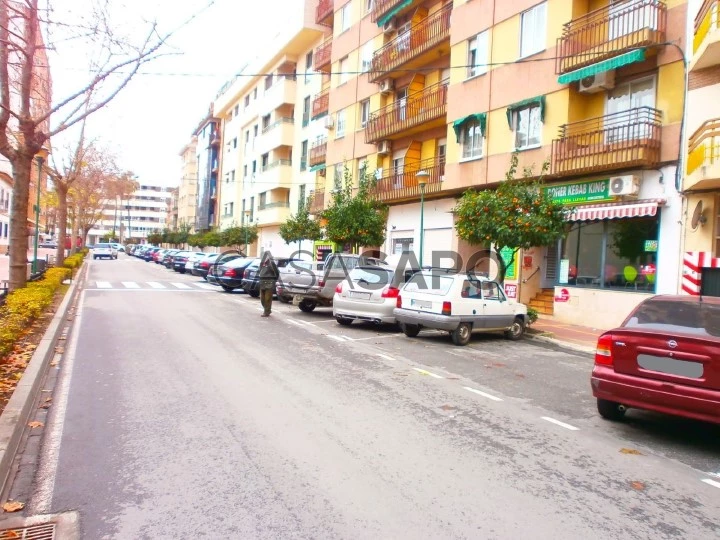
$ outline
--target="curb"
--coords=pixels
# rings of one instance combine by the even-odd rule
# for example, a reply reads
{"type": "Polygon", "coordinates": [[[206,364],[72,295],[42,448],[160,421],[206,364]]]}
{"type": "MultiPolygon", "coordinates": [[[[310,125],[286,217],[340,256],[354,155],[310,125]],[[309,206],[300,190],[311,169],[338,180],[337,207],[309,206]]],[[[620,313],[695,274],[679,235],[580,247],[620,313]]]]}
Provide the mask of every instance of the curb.
{"type": "Polygon", "coordinates": [[[83,264],[62,301],[49,326],[38,345],[24,373],[0,417],[0,493],[5,493],[7,484],[16,454],[29,417],[32,411],[49,364],[54,356],[56,344],[64,326],[68,311],[77,294],[79,283],[83,280],[87,265],[83,264]]]}
{"type": "Polygon", "coordinates": [[[565,341],[560,340],[553,337],[537,334],[527,334],[527,337],[533,340],[545,343],[556,345],[562,348],[589,355],[595,355],[595,347],[587,347],[582,345],[578,345],[565,341]]]}

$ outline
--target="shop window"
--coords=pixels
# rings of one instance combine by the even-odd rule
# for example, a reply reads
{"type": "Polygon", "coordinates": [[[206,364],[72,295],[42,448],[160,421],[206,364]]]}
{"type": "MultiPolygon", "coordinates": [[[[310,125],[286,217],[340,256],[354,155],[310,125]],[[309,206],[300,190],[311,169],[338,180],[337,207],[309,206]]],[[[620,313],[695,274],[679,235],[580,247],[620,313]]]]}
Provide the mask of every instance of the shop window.
{"type": "Polygon", "coordinates": [[[573,224],[562,242],[559,278],[558,283],[582,287],[650,292],[654,292],[656,284],[659,218],[655,217],[611,220],[596,222],[578,222],[573,224]]]}

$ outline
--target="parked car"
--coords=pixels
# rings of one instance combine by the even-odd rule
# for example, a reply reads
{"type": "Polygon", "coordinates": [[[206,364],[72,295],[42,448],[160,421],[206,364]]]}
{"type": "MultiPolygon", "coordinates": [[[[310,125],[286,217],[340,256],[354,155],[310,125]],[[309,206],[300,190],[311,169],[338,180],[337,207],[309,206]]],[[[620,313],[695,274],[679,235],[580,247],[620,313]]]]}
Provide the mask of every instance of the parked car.
{"type": "Polygon", "coordinates": [[[104,258],[113,259],[117,259],[119,253],[108,243],[99,243],[94,245],[93,250],[92,248],[93,259],[104,258]]]}
{"type": "Polygon", "coordinates": [[[207,273],[206,280],[213,285],[220,285],[218,278],[225,270],[222,266],[235,259],[241,258],[241,255],[237,254],[229,254],[223,253],[215,257],[211,263],[207,273]]]}
{"type": "Polygon", "coordinates": [[[391,268],[380,266],[358,266],[351,271],[348,278],[336,286],[333,302],[333,314],[340,325],[350,325],[354,320],[371,322],[377,324],[396,324],[396,319],[394,313],[400,288],[407,277],[411,277],[412,271],[405,274],[398,272],[391,268]]]}
{"type": "Polygon", "coordinates": [[[184,274],[186,271],[185,266],[187,262],[188,258],[192,252],[188,251],[176,251],[171,257],[172,262],[171,265],[173,270],[180,273],[184,274]]]}
{"type": "Polygon", "coordinates": [[[171,269],[172,269],[173,265],[173,261],[174,255],[178,253],[181,250],[175,249],[171,249],[173,250],[167,250],[163,256],[162,263],[166,268],[171,269]]]}
{"type": "Polygon", "coordinates": [[[185,268],[187,272],[192,273],[195,263],[204,258],[207,254],[200,252],[192,252],[188,257],[185,268]]]}
{"type": "Polygon", "coordinates": [[[125,246],[119,243],[112,242],[110,244],[119,252],[123,252],[124,254],[126,250],[125,246]]]}
{"type": "Polygon", "coordinates": [[[47,248],[56,249],[58,246],[57,242],[53,241],[46,241],[38,244],[39,248],[47,248]]]}
{"type": "Polygon", "coordinates": [[[153,253],[152,257],[153,261],[157,264],[162,264],[162,260],[164,256],[164,255],[168,250],[164,249],[160,249],[153,253]]]}
{"type": "Polygon", "coordinates": [[[599,336],[591,380],[592,393],[596,399],[599,414],[606,419],[621,420],[629,407],[643,409],[720,424],[720,297],[660,295],[648,298],[636,307],[620,326],[606,332],[599,336]]]}
{"type": "Polygon", "coordinates": [[[527,306],[506,298],[502,287],[496,282],[483,277],[441,269],[432,269],[414,273],[400,291],[394,313],[397,321],[401,323],[403,331],[408,337],[416,337],[422,328],[445,330],[450,333],[453,343],[457,345],[468,345],[473,331],[490,332],[502,331],[508,339],[519,340],[524,333],[527,323],[527,306]]]}
{"type": "Polygon", "coordinates": [[[155,253],[161,249],[162,248],[156,247],[150,247],[144,251],[142,258],[147,262],[153,261],[153,257],[155,253]]]}
{"type": "Polygon", "coordinates": [[[293,295],[289,293],[287,288],[293,286],[294,280],[304,272],[309,271],[316,275],[321,274],[324,267],[324,261],[293,261],[293,262],[279,269],[279,278],[276,287],[276,293],[279,300],[283,303],[289,303],[293,301],[293,295]]]}
{"type": "MultiPolygon", "coordinates": [[[[252,297],[259,297],[260,293],[260,281],[257,274],[258,272],[261,259],[257,259],[245,269],[244,276],[243,276],[241,288],[252,297]]],[[[294,259],[285,257],[273,257],[274,260],[279,272],[284,268],[289,266],[291,263],[302,262],[298,259],[294,259]]]]}
{"type": "Polygon", "coordinates": [[[210,253],[199,259],[195,264],[191,273],[196,276],[201,277],[206,279],[209,270],[211,266],[214,261],[219,255],[219,253],[210,253]]]}
{"type": "MultiPolygon", "coordinates": [[[[243,288],[243,279],[249,267],[253,266],[257,267],[262,259],[239,257],[231,260],[226,260],[217,266],[217,284],[221,286],[224,291],[230,292],[236,289],[243,288]]],[[[259,293],[251,295],[254,296],[259,296],[259,293]]]]}

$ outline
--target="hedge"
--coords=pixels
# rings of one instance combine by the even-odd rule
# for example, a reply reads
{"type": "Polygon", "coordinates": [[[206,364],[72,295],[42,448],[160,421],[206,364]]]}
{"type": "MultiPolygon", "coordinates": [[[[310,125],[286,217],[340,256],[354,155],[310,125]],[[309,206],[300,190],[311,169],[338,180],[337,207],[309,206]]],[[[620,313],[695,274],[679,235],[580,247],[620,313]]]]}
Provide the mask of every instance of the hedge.
{"type": "Polygon", "coordinates": [[[25,288],[18,289],[8,294],[4,304],[0,309],[0,358],[6,357],[13,349],[16,343],[36,319],[41,316],[52,303],[55,293],[61,286],[64,280],[70,278],[73,270],[81,265],[85,254],[79,253],[65,259],[64,267],[51,268],[47,270],[41,280],[29,282],[25,288]]]}

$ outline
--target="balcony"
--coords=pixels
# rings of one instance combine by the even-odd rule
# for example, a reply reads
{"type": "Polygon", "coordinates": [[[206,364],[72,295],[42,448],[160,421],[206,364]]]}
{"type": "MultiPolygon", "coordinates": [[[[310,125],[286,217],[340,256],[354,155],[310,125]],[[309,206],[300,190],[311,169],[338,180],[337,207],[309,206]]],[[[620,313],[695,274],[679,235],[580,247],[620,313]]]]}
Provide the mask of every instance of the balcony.
{"type": "Polygon", "coordinates": [[[325,194],[324,190],[320,189],[321,190],[311,191],[309,198],[309,214],[317,214],[324,210],[325,206],[325,194]]]}
{"type": "Polygon", "coordinates": [[[559,138],[552,141],[552,173],[558,175],[614,170],[632,167],[653,167],[659,164],[661,136],[661,111],[648,107],[641,107],[560,126],[559,138]]]}
{"type": "Polygon", "coordinates": [[[333,27],[334,18],[334,0],[318,0],[318,3],[316,7],[316,15],[315,20],[316,24],[333,27]]]}
{"type": "Polygon", "coordinates": [[[720,117],[704,122],[689,139],[689,149],[687,167],[687,174],[684,189],[714,189],[720,187],[720,117]]]}
{"type": "Polygon", "coordinates": [[[259,181],[264,191],[268,191],[273,189],[282,188],[289,189],[292,182],[292,160],[280,159],[262,167],[259,181]]]}
{"type": "Polygon", "coordinates": [[[313,69],[317,72],[329,72],[331,69],[332,44],[333,44],[332,36],[331,36],[316,48],[313,57],[313,69]]]}
{"type": "Polygon", "coordinates": [[[294,118],[283,117],[278,119],[264,128],[256,144],[256,151],[260,154],[265,154],[273,150],[283,146],[293,147],[294,141],[294,118]]]}
{"type": "Polygon", "coordinates": [[[259,223],[265,225],[285,223],[290,216],[290,203],[287,201],[279,201],[259,205],[257,215],[259,223]]]}
{"type": "Polygon", "coordinates": [[[394,16],[401,14],[405,9],[410,7],[414,1],[411,0],[375,0],[372,7],[371,14],[371,20],[381,25],[394,16]]]}
{"type": "Polygon", "coordinates": [[[273,111],[285,105],[294,105],[296,100],[297,88],[296,77],[293,75],[284,75],[278,77],[270,88],[266,89],[259,106],[261,111],[266,112],[273,111]]]}
{"type": "Polygon", "coordinates": [[[719,27],[720,7],[720,0],[704,0],[704,1],[695,19],[694,24],[693,55],[690,65],[690,70],[697,70],[702,69],[720,64],[720,31],[719,27]]]}
{"type": "Polygon", "coordinates": [[[445,123],[447,96],[447,82],[443,82],[410,95],[406,100],[397,100],[390,105],[371,113],[365,131],[365,143],[371,143],[402,134],[407,135],[417,131],[429,129],[445,123]]]}
{"type": "Polygon", "coordinates": [[[312,103],[312,120],[316,119],[328,114],[329,108],[329,90],[325,90],[315,96],[312,103]]]}
{"type": "Polygon", "coordinates": [[[656,0],[633,0],[608,6],[597,9],[583,16],[564,24],[562,35],[557,42],[556,74],[563,74],[611,58],[638,48],[658,45],[664,42],[667,20],[667,8],[665,4],[656,0]]]}
{"type": "Polygon", "coordinates": [[[433,48],[445,40],[449,39],[450,29],[450,17],[452,10],[452,3],[444,7],[413,26],[407,31],[400,34],[373,54],[370,80],[376,82],[387,77],[387,73],[401,66],[405,69],[411,69],[426,62],[427,55],[431,53],[433,48]]]}
{"type": "Polygon", "coordinates": [[[420,188],[416,179],[417,172],[421,170],[430,173],[425,188],[425,195],[441,191],[441,183],[444,179],[445,161],[440,158],[432,158],[413,163],[406,163],[402,172],[390,174],[379,179],[372,191],[378,199],[385,202],[396,202],[420,198],[420,188]]]}
{"type": "Polygon", "coordinates": [[[311,167],[322,164],[326,162],[327,146],[327,138],[324,138],[314,143],[310,148],[309,153],[309,166],[311,167]]]}
{"type": "Polygon", "coordinates": [[[217,131],[214,131],[211,137],[210,142],[211,145],[216,146],[220,145],[221,141],[220,133],[219,130],[215,130],[217,131]]]}

